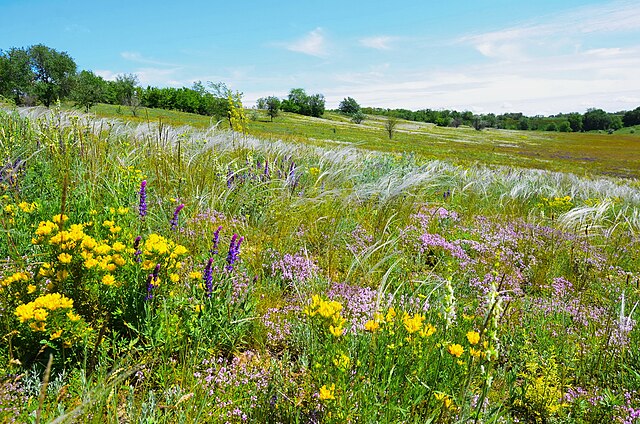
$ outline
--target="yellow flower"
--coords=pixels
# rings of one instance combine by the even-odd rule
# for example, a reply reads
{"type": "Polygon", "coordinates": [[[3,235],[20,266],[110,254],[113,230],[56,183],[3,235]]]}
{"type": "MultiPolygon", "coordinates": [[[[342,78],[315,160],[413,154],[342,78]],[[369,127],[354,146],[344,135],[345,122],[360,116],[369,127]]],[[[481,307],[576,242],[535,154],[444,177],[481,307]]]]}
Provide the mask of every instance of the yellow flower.
{"type": "Polygon", "coordinates": [[[189,273],[189,277],[192,279],[201,279],[202,277],[202,273],[198,271],[193,271],[189,273]]]}
{"type": "Polygon", "coordinates": [[[169,275],[169,277],[170,281],[174,283],[178,283],[179,281],[179,275],[173,273],[169,275]]]}
{"type": "Polygon", "coordinates": [[[122,252],[126,247],[124,244],[118,241],[117,241],[112,245],[112,249],[116,252],[122,252]]]}
{"type": "Polygon", "coordinates": [[[107,274],[103,276],[102,281],[103,284],[110,286],[115,284],[115,278],[114,276],[110,274],[107,274]]]}
{"type": "Polygon", "coordinates": [[[31,284],[29,284],[27,288],[27,293],[30,294],[34,293],[36,290],[36,286],[31,284]]]}
{"type": "Polygon", "coordinates": [[[319,394],[319,398],[321,401],[330,400],[335,400],[335,384],[331,384],[331,386],[327,387],[328,386],[324,385],[320,388],[319,394]]]}
{"type": "Polygon", "coordinates": [[[58,255],[58,259],[60,263],[65,264],[69,264],[72,260],[72,255],[66,253],[62,253],[58,255]]]}
{"type": "Polygon", "coordinates": [[[436,329],[432,324],[428,323],[420,330],[420,335],[423,337],[428,337],[432,335],[436,332],[436,329]]]}
{"type": "Polygon", "coordinates": [[[58,215],[56,215],[52,217],[52,221],[57,224],[59,224],[65,222],[70,218],[66,215],[56,214],[58,215]]]}
{"type": "Polygon", "coordinates": [[[173,253],[176,255],[182,255],[187,253],[188,251],[186,247],[178,244],[178,245],[175,246],[173,253]]]}
{"type": "Polygon", "coordinates": [[[196,313],[199,313],[203,311],[204,307],[203,305],[197,304],[199,305],[194,305],[194,309],[196,313]]]}
{"type": "Polygon", "coordinates": [[[344,328],[340,326],[336,327],[335,328],[332,324],[329,328],[330,333],[336,337],[338,337],[342,336],[344,332],[344,328]]]}
{"type": "Polygon", "coordinates": [[[378,322],[373,320],[370,320],[365,323],[364,327],[366,331],[373,332],[377,331],[379,328],[379,324],[378,322]]]}
{"type": "Polygon", "coordinates": [[[123,207],[119,207],[118,210],[118,214],[123,215],[125,215],[129,212],[129,208],[123,207]]]}
{"type": "Polygon", "coordinates": [[[388,322],[392,321],[396,316],[396,312],[394,308],[392,307],[390,307],[386,315],[385,320],[388,322]]]}
{"type": "Polygon", "coordinates": [[[333,360],[334,365],[340,369],[345,370],[349,367],[350,363],[350,358],[343,353],[339,354],[341,355],[336,356],[333,360]]]}
{"type": "Polygon", "coordinates": [[[58,338],[62,335],[62,329],[60,329],[54,333],[51,334],[50,339],[50,340],[54,340],[58,338]]]}
{"type": "Polygon", "coordinates": [[[464,349],[461,345],[457,344],[452,344],[447,347],[448,351],[451,355],[459,358],[463,353],[464,349]]]}
{"type": "Polygon", "coordinates": [[[71,311],[70,311],[66,314],[68,318],[68,319],[73,322],[80,320],[81,318],[80,316],[76,314],[71,311]]]}
{"type": "Polygon", "coordinates": [[[471,345],[474,345],[478,343],[480,339],[480,335],[478,332],[474,331],[468,331],[466,335],[467,339],[471,345]]]}
{"type": "Polygon", "coordinates": [[[402,320],[405,328],[410,334],[412,334],[420,330],[422,326],[422,322],[426,319],[422,314],[415,314],[412,318],[409,314],[405,313],[402,320]]]}

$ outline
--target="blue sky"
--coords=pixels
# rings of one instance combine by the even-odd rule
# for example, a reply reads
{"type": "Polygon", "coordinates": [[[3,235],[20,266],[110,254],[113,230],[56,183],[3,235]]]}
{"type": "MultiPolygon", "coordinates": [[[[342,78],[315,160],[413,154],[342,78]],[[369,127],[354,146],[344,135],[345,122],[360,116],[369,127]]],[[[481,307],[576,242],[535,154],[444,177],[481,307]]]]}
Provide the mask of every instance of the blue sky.
{"type": "Polygon", "coordinates": [[[40,43],[71,54],[80,69],[89,69],[109,80],[122,73],[136,73],[142,85],[189,87],[195,80],[221,82],[244,93],[245,104],[251,105],[258,97],[270,95],[285,96],[291,88],[302,87],[309,93],[324,93],[328,107],[334,107],[348,95],[364,106],[471,110],[475,112],[522,112],[531,115],[585,110],[590,107],[600,107],[610,111],[627,110],[640,106],[640,8],[636,1],[517,0],[457,1],[310,1],[239,2],[203,1],[147,1],[0,0],[0,48],[23,47],[40,43]]]}

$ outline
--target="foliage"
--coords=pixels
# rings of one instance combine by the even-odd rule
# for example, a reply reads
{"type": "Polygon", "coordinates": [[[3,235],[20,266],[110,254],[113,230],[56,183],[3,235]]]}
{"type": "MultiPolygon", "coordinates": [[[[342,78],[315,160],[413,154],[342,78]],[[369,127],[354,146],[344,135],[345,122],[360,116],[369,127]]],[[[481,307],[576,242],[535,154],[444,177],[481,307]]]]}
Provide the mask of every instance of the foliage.
{"type": "Polygon", "coordinates": [[[343,99],[341,103],[339,104],[338,109],[341,113],[348,115],[354,115],[362,110],[360,106],[355,99],[350,97],[346,97],[348,98],[343,99]]]}
{"type": "Polygon", "coordinates": [[[65,52],[61,52],[43,45],[39,44],[30,47],[28,51],[31,66],[34,76],[33,92],[44,105],[48,107],[54,102],[67,96],[71,91],[73,79],[76,72],[76,65],[73,59],[65,52]]]}
{"type": "Polygon", "coordinates": [[[89,112],[89,109],[97,103],[105,101],[106,83],[102,78],[89,71],[81,71],[75,78],[73,91],[71,96],[78,106],[84,107],[85,112],[89,112]]]}
{"type": "Polygon", "coordinates": [[[392,139],[397,127],[398,121],[395,117],[392,116],[388,116],[384,124],[385,131],[386,131],[390,140],[392,139]]]}
{"type": "Polygon", "coordinates": [[[325,108],[325,100],[322,94],[307,95],[306,91],[301,88],[295,88],[290,91],[287,99],[281,102],[281,108],[283,111],[290,112],[313,117],[320,117],[324,114],[325,108]]]}

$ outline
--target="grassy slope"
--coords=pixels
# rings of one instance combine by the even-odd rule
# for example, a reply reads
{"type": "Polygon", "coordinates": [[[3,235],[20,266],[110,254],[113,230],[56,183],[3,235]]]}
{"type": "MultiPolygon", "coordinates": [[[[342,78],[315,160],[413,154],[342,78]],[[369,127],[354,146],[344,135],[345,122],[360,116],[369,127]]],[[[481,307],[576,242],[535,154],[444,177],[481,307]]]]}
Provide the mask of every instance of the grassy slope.
{"type": "MultiPolygon", "coordinates": [[[[320,119],[287,113],[283,113],[271,123],[264,114],[258,114],[258,119],[249,121],[249,131],[255,136],[288,140],[314,144],[353,144],[364,149],[388,152],[414,152],[419,158],[449,160],[458,164],[466,165],[476,162],[493,165],[503,165],[571,172],[581,175],[597,174],[636,178],[640,177],[640,133],[625,129],[611,135],[596,133],[569,133],[503,130],[489,129],[479,132],[467,127],[455,128],[446,128],[424,123],[401,121],[392,140],[385,134],[383,117],[371,116],[361,125],[354,124],[340,114],[328,112],[320,119]]],[[[141,122],[161,120],[169,125],[189,125],[197,127],[207,127],[215,123],[212,118],[174,111],[146,109],[141,109],[135,118],[128,109],[109,105],[98,105],[93,109],[97,116],[114,117],[141,122]]]]}

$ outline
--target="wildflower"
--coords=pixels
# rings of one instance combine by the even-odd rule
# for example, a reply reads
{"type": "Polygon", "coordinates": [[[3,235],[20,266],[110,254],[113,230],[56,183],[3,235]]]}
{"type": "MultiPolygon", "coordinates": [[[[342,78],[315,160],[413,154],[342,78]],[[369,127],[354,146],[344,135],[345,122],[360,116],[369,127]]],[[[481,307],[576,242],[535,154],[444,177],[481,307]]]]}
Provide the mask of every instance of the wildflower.
{"type": "Polygon", "coordinates": [[[366,322],[364,326],[365,330],[370,332],[374,332],[378,330],[380,325],[379,324],[378,322],[373,320],[370,320],[366,322]]]}
{"type": "Polygon", "coordinates": [[[438,392],[434,392],[434,397],[438,400],[442,402],[446,409],[453,409],[455,406],[453,400],[447,395],[443,393],[438,392]]]}
{"type": "Polygon", "coordinates": [[[210,254],[213,255],[217,254],[218,252],[219,239],[220,231],[222,230],[222,226],[219,226],[214,233],[212,249],[210,250],[210,254]]]}
{"type": "Polygon", "coordinates": [[[203,305],[199,304],[195,305],[194,304],[194,309],[196,313],[199,313],[203,311],[204,307],[203,305]]]}
{"type": "Polygon", "coordinates": [[[474,345],[478,343],[480,339],[480,335],[478,332],[474,331],[468,331],[466,335],[468,342],[472,345],[474,345]]]}
{"type": "Polygon", "coordinates": [[[142,253],[142,252],[139,247],[142,237],[138,235],[134,241],[133,247],[135,250],[134,257],[136,262],[141,262],[141,260],[140,256],[142,253]]]}
{"type": "Polygon", "coordinates": [[[388,310],[387,315],[386,313],[385,321],[388,322],[392,321],[396,316],[396,312],[394,308],[392,307],[391,306],[388,310]]]}
{"type": "Polygon", "coordinates": [[[344,332],[344,328],[341,326],[336,326],[330,325],[329,329],[330,333],[336,337],[338,337],[342,336],[344,332]]]}
{"type": "Polygon", "coordinates": [[[233,266],[237,259],[240,250],[240,246],[244,239],[244,237],[240,237],[238,240],[238,234],[234,234],[232,237],[226,261],[227,261],[227,265],[225,269],[229,272],[233,271],[233,266]]]}
{"type": "Polygon", "coordinates": [[[350,358],[343,353],[339,354],[341,355],[336,356],[333,360],[334,365],[340,369],[345,370],[349,367],[350,363],[350,358]]]}
{"type": "Polygon", "coordinates": [[[179,275],[174,273],[171,273],[169,276],[170,281],[174,283],[178,283],[179,281],[179,275]]]}
{"type": "Polygon", "coordinates": [[[424,326],[420,331],[420,335],[423,337],[428,337],[434,334],[436,330],[436,328],[431,324],[429,323],[425,325],[424,326]]]}
{"type": "Polygon", "coordinates": [[[414,333],[420,330],[422,326],[422,322],[426,319],[422,314],[416,314],[411,318],[409,314],[405,313],[402,320],[405,328],[410,334],[414,333]]]}
{"type": "Polygon", "coordinates": [[[54,340],[58,338],[62,335],[62,329],[60,329],[54,333],[51,334],[50,339],[50,340],[54,340]]]}
{"type": "Polygon", "coordinates": [[[203,278],[205,286],[205,292],[207,297],[211,297],[213,289],[213,271],[212,266],[213,262],[213,258],[209,258],[208,262],[205,268],[203,278]]]}
{"type": "Polygon", "coordinates": [[[319,398],[321,401],[330,400],[335,400],[335,384],[331,384],[331,386],[327,387],[328,386],[324,385],[320,388],[319,394],[319,398]]]}
{"type": "Polygon", "coordinates": [[[139,214],[140,218],[144,219],[147,213],[146,192],[146,188],[147,182],[148,181],[144,180],[141,183],[139,193],[139,214]]]}
{"type": "Polygon", "coordinates": [[[180,211],[184,208],[185,205],[181,203],[181,204],[177,206],[174,212],[173,217],[170,222],[171,226],[171,229],[175,231],[177,229],[179,220],[179,215],[180,211]]]}
{"type": "Polygon", "coordinates": [[[464,349],[461,345],[457,344],[452,344],[447,347],[447,351],[453,356],[454,356],[458,358],[463,354],[464,350],[464,349]]]}
{"type": "Polygon", "coordinates": [[[34,293],[36,290],[36,286],[32,284],[29,284],[27,288],[27,293],[30,294],[34,293]]]}
{"type": "Polygon", "coordinates": [[[103,276],[102,280],[101,280],[103,284],[110,286],[114,285],[115,283],[115,278],[114,276],[110,274],[107,274],[103,276]]]}

